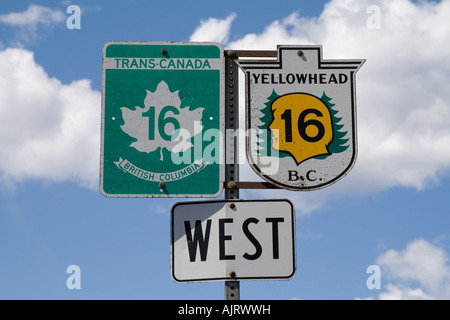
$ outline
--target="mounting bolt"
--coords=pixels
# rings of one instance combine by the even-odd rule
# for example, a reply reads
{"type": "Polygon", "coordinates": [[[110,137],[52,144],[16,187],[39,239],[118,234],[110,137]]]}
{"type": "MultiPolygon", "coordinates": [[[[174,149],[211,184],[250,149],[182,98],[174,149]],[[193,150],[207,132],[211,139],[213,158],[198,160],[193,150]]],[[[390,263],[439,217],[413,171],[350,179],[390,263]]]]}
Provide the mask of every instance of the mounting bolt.
{"type": "Polygon", "coordinates": [[[164,47],[162,50],[161,48],[161,54],[165,55],[166,53],[167,55],[167,51],[164,47]]]}
{"type": "Polygon", "coordinates": [[[300,58],[303,54],[303,51],[301,50],[300,49],[297,53],[300,58]]]}
{"type": "Polygon", "coordinates": [[[236,277],[236,273],[233,271],[231,272],[229,273],[231,274],[229,274],[231,278],[235,278],[236,277]]]}
{"type": "Polygon", "coordinates": [[[234,203],[230,203],[229,206],[232,210],[233,209],[236,207],[234,203]]]}
{"type": "Polygon", "coordinates": [[[232,181],[228,183],[228,187],[232,189],[236,188],[236,183],[232,181]]]}
{"type": "Polygon", "coordinates": [[[166,187],[164,182],[160,182],[159,185],[160,188],[163,189],[166,187]]]}

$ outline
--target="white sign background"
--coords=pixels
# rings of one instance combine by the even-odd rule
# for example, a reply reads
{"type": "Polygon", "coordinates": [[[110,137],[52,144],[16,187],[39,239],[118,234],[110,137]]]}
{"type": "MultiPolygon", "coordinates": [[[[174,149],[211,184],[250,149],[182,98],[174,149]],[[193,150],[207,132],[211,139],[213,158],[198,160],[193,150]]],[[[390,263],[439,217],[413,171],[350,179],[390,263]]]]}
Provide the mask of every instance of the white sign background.
{"type": "Polygon", "coordinates": [[[232,280],[288,280],[294,276],[296,269],[295,240],[295,218],[294,207],[288,199],[279,200],[237,200],[190,202],[181,202],[173,205],[171,215],[171,258],[172,278],[177,282],[190,282],[232,280]],[[190,237],[195,239],[196,220],[201,221],[202,233],[199,239],[206,240],[208,225],[210,225],[206,254],[201,258],[199,242],[195,243],[196,251],[195,260],[191,262],[193,251],[193,243],[189,249],[186,223],[190,226],[190,237]],[[235,277],[230,276],[234,271],[235,277]]]}
{"type": "Polygon", "coordinates": [[[341,130],[347,132],[345,139],[348,139],[348,147],[344,152],[332,154],[325,160],[320,160],[312,158],[298,165],[293,157],[270,157],[258,155],[257,137],[253,135],[247,137],[247,155],[249,163],[255,172],[266,180],[282,188],[293,190],[313,190],[325,187],[337,181],[350,171],[356,161],[357,149],[356,121],[355,75],[365,60],[322,60],[322,46],[279,46],[279,60],[267,61],[239,61],[240,66],[246,74],[247,129],[251,129],[256,133],[262,124],[261,119],[263,109],[269,97],[274,90],[280,96],[292,93],[305,93],[320,97],[324,93],[331,98],[335,108],[338,112],[337,116],[341,119],[339,124],[344,126],[341,130]],[[301,179],[290,180],[290,172],[295,172],[301,179]],[[304,83],[299,84],[298,76],[306,76],[304,83]],[[346,77],[345,83],[340,83],[340,76],[346,77]],[[331,76],[335,76],[335,81],[329,81],[331,76]],[[302,55],[297,54],[301,51],[302,55]]]}

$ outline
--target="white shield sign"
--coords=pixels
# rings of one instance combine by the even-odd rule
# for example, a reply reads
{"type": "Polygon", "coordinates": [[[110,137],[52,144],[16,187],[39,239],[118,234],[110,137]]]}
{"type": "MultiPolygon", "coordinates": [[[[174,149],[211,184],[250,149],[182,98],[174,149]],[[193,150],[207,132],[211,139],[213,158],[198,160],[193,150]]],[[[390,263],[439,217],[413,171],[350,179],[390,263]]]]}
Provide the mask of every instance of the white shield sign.
{"type": "Polygon", "coordinates": [[[356,111],[355,90],[355,75],[365,60],[322,60],[322,46],[279,46],[277,60],[266,60],[238,61],[246,75],[247,125],[247,158],[254,171],[264,179],[279,187],[291,190],[312,190],[325,187],[341,179],[354,165],[357,153],[356,111]]]}

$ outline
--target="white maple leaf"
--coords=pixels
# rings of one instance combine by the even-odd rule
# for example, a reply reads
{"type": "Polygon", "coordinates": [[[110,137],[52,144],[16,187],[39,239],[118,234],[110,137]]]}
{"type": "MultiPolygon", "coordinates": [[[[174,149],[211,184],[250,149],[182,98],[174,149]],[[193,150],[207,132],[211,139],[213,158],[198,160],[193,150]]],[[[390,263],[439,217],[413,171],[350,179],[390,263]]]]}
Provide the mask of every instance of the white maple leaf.
{"type": "Polygon", "coordinates": [[[202,131],[201,119],[204,108],[197,108],[191,111],[189,107],[181,108],[181,101],[179,97],[178,91],[171,92],[166,82],[161,81],[154,92],[146,90],[147,94],[144,100],[144,108],[136,106],[134,110],[124,107],[120,108],[122,112],[124,123],[120,128],[128,135],[136,139],[130,146],[141,152],[150,153],[160,148],[160,160],[163,161],[163,147],[172,152],[180,152],[185,151],[194,145],[187,140],[202,131]],[[175,128],[178,122],[180,128],[175,128]],[[165,107],[164,114],[160,115],[165,107]],[[165,135],[166,139],[160,136],[165,135]],[[150,108],[154,108],[149,113],[150,108]]]}

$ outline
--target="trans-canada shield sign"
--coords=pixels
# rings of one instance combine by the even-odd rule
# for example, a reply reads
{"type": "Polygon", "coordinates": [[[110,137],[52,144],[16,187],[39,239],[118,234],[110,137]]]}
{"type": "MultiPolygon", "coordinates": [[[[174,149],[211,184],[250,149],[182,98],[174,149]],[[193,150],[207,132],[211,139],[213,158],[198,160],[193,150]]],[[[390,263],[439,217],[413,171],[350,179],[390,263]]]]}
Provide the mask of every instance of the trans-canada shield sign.
{"type": "Polygon", "coordinates": [[[104,46],[103,54],[101,151],[100,172],[100,190],[107,197],[218,197],[223,189],[223,140],[221,136],[224,131],[224,55],[222,46],[217,43],[201,42],[109,42],[104,46]]]}
{"type": "Polygon", "coordinates": [[[279,46],[277,60],[240,60],[239,64],[246,74],[246,113],[247,139],[246,144],[247,158],[254,171],[265,180],[281,188],[292,190],[313,190],[325,187],[337,181],[347,174],[355,163],[357,151],[356,112],[355,89],[356,73],[365,60],[322,60],[322,46],[279,46]]]}

